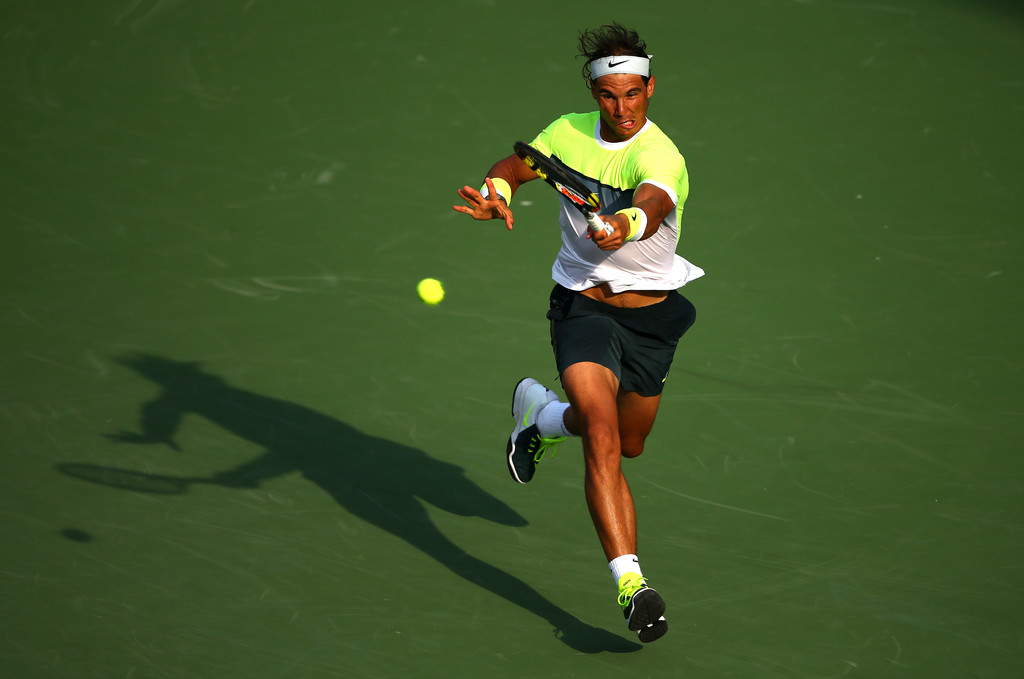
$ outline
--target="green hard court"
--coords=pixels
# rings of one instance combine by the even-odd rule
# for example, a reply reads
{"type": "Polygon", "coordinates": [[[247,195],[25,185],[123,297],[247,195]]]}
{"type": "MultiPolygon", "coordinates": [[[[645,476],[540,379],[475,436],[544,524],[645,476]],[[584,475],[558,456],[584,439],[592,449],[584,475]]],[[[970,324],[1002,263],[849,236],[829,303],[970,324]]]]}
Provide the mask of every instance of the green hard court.
{"type": "Polygon", "coordinates": [[[586,677],[792,679],[842,677],[1017,678],[1024,656],[1024,479],[1022,475],[1022,192],[1024,16],[1020,3],[974,0],[742,0],[723,2],[392,2],[225,0],[27,0],[2,7],[0,190],[0,451],[0,676],[23,679],[586,677]],[[516,229],[454,213],[458,186],[479,184],[488,166],[563,112],[593,110],[574,55],[578,30],[615,19],[638,29],[651,46],[657,85],[650,112],[686,156],[691,182],[679,252],[708,272],[686,288],[699,320],[682,342],[646,453],[624,464],[637,502],[643,570],[669,603],[669,635],[644,647],[626,630],[583,497],[579,441],[565,442],[526,487],[511,482],[503,460],[512,387],[525,374],[557,386],[544,317],[557,235],[554,194],[538,181],[516,195],[516,229]],[[442,279],[448,296],[434,308],[416,299],[417,280],[442,279]]]}

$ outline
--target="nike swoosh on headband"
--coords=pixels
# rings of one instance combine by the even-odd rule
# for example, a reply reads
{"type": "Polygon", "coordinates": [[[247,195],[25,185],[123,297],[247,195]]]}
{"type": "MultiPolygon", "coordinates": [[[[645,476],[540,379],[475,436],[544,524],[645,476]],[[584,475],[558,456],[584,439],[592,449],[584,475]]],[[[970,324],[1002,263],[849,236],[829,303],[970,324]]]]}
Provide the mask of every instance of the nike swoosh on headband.
{"type": "Polygon", "coordinates": [[[613,73],[620,73],[635,74],[645,77],[650,76],[650,63],[651,55],[645,56],[611,55],[590,61],[590,69],[591,77],[595,79],[613,73]]]}

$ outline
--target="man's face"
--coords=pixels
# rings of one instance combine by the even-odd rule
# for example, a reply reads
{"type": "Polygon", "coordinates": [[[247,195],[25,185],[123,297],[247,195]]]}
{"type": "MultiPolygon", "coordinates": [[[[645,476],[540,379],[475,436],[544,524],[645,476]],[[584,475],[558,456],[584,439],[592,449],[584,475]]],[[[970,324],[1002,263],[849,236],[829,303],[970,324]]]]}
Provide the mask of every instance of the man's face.
{"type": "Polygon", "coordinates": [[[646,114],[654,89],[654,78],[650,77],[646,86],[639,75],[629,74],[611,74],[600,77],[591,83],[592,93],[600,108],[601,128],[601,136],[605,141],[619,142],[628,140],[642,128],[646,121],[646,114]]]}

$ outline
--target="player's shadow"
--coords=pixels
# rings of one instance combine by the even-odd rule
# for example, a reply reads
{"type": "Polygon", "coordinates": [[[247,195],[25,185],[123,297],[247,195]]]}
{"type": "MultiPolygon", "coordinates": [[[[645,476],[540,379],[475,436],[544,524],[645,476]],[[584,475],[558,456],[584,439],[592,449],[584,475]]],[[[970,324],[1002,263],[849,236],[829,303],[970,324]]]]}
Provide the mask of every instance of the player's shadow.
{"type": "MultiPolygon", "coordinates": [[[[269,478],[296,471],[331,495],[345,510],[405,541],[464,579],[548,621],[561,641],[583,653],[635,651],[641,646],[603,629],[591,627],[548,600],[525,582],[465,551],[433,524],[422,502],[461,516],[476,516],[508,526],[521,526],[527,523],[518,513],[467,478],[461,467],[431,458],[421,450],[363,433],[335,418],[297,404],[231,386],[224,379],[203,370],[198,363],[180,362],[154,355],[136,355],[118,361],[161,387],[158,397],[142,406],[140,433],[122,432],[108,435],[113,441],[135,443],[163,443],[179,449],[173,438],[184,415],[196,414],[267,450],[262,455],[235,468],[201,480],[159,477],[156,488],[200,482],[219,484],[229,488],[253,488],[269,478]]],[[[71,471],[75,465],[57,465],[61,470],[88,479],[89,475],[71,471]]],[[[104,469],[109,480],[124,471],[104,469]]],[[[147,490],[145,482],[135,489],[147,490]]]]}

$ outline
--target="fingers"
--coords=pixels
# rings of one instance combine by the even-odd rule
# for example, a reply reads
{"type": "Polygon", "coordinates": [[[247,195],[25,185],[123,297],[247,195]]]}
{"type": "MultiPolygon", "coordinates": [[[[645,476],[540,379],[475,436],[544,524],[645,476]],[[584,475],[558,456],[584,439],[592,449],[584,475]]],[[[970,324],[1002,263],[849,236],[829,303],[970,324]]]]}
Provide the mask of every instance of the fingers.
{"type": "Polygon", "coordinates": [[[624,236],[611,217],[599,216],[606,226],[611,228],[610,232],[604,229],[593,230],[589,228],[587,236],[602,250],[609,251],[620,249],[624,243],[624,236]]]}
{"type": "Polygon", "coordinates": [[[513,213],[506,203],[498,197],[490,178],[486,178],[486,183],[490,192],[490,197],[484,197],[481,192],[469,186],[465,186],[458,190],[459,195],[468,205],[453,205],[454,210],[471,216],[477,220],[501,219],[508,230],[512,230],[514,221],[513,213]]]}
{"type": "Polygon", "coordinates": [[[458,193],[461,198],[471,205],[482,203],[486,200],[479,191],[469,186],[465,186],[458,190],[458,193]]]}
{"type": "Polygon", "coordinates": [[[514,220],[511,210],[506,207],[499,205],[497,208],[499,212],[505,223],[507,230],[513,230],[513,226],[514,220]]]}
{"type": "Polygon", "coordinates": [[[468,205],[454,205],[452,209],[467,214],[478,220],[491,219],[491,210],[487,205],[487,201],[479,191],[469,186],[464,186],[458,190],[458,194],[468,205]]]}
{"type": "Polygon", "coordinates": [[[493,179],[489,176],[485,178],[485,184],[488,190],[488,197],[484,198],[481,193],[481,198],[485,201],[485,205],[493,209],[494,218],[499,218],[503,220],[508,230],[512,230],[514,220],[511,210],[506,202],[501,197],[494,184],[493,179]]]}

